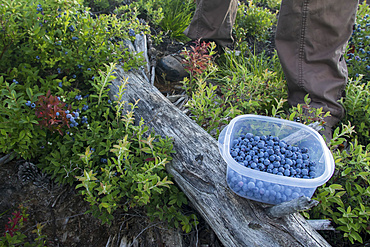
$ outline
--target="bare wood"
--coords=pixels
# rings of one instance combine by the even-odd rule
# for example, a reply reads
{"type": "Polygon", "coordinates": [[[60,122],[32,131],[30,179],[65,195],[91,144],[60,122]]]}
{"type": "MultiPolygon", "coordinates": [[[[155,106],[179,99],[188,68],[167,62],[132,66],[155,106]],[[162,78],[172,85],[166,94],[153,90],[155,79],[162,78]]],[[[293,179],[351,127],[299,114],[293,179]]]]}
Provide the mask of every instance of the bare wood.
{"type": "Polygon", "coordinates": [[[311,199],[307,197],[302,196],[302,197],[297,198],[290,201],[284,202],[280,204],[274,206],[266,210],[268,215],[271,217],[278,218],[298,212],[307,210],[317,205],[318,205],[319,202],[311,199]]]}
{"type": "Polygon", "coordinates": [[[316,230],[335,230],[335,228],[331,225],[331,221],[327,219],[320,219],[318,220],[307,220],[307,221],[310,225],[312,227],[316,230]]]}

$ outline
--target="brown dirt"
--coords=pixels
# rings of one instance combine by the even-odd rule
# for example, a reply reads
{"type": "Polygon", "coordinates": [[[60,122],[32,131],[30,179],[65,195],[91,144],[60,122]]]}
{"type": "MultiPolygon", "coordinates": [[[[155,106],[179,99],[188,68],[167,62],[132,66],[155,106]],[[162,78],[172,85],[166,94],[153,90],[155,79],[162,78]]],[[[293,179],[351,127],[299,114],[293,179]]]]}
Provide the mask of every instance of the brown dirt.
{"type": "Polygon", "coordinates": [[[179,247],[179,238],[185,247],[197,246],[222,247],[222,245],[208,225],[204,221],[192,208],[188,207],[186,210],[197,215],[200,224],[189,234],[169,229],[164,222],[151,222],[140,208],[127,212],[119,211],[114,215],[115,219],[111,225],[103,224],[87,212],[89,205],[73,187],[67,185],[61,186],[51,183],[36,186],[32,181],[24,182],[18,177],[19,166],[25,161],[13,161],[0,166],[0,234],[4,235],[5,227],[13,213],[21,204],[27,208],[28,220],[20,231],[28,237],[27,241],[32,243],[36,236],[34,232],[38,223],[44,226],[41,233],[46,236],[46,246],[87,247],[120,246],[117,240],[121,240],[123,237],[127,239],[127,243],[129,247],[135,238],[136,242],[131,246],[156,247],[172,246],[179,247]]]}

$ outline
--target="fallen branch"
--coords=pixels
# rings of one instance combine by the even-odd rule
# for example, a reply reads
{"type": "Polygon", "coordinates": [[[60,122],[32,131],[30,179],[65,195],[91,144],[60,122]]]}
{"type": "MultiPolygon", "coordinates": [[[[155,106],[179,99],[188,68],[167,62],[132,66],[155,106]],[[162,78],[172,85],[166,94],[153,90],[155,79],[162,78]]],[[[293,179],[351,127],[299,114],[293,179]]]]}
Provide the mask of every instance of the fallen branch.
{"type": "Polygon", "coordinates": [[[272,207],[267,210],[267,214],[271,217],[275,218],[279,218],[285,216],[296,213],[296,212],[303,211],[307,210],[317,205],[318,205],[319,202],[311,199],[307,197],[302,196],[293,200],[281,203],[272,207]]]}
{"type": "Polygon", "coordinates": [[[175,152],[171,163],[166,170],[172,175],[175,182],[187,196],[195,208],[212,228],[225,247],[260,246],[274,247],[279,246],[289,247],[306,246],[330,246],[307,222],[300,214],[294,213],[277,218],[270,216],[267,212],[270,205],[263,204],[240,197],[229,189],[226,182],[226,164],[219,153],[217,141],[203,129],[176,107],[163,95],[139,72],[132,71],[126,72],[118,65],[115,72],[117,77],[110,86],[110,96],[113,100],[122,81],[127,78],[129,82],[124,95],[123,100],[130,103],[140,100],[135,110],[136,122],[143,118],[148,126],[161,136],[167,136],[172,138],[175,152]]]}

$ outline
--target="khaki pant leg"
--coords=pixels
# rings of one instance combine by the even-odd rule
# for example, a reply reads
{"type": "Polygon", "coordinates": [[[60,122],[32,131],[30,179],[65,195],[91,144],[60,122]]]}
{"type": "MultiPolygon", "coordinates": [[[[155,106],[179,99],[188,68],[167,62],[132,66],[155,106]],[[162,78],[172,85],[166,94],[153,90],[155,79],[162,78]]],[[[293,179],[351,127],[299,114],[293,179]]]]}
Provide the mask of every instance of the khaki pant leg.
{"type": "Polygon", "coordinates": [[[209,40],[213,40],[219,45],[224,47],[233,44],[232,31],[235,21],[237,10],[238,0],[197,0],[197,7],[191,22],[187,28],[184,32],[186,36],[194,40],[200,39],[209,40]]]}
{"type": "Polygon", "coordinates": [[[358,0],[283,0],[281,6],[275,39],[277,52],[287,80],[288,90],[288,103],[293,106],[304,103],[304,96],[309,93],[311,100],[311,106],[318,108],[322,107],[326,111],[330,111],[333,117],[326,119],[328,126],[333,126],[344,116],[345,111],[342,105],[338,103],[346,86],[348,73],[345,61],[343,57],[348,40],[352,34],[355,17],[358,5],[358,0]]]}

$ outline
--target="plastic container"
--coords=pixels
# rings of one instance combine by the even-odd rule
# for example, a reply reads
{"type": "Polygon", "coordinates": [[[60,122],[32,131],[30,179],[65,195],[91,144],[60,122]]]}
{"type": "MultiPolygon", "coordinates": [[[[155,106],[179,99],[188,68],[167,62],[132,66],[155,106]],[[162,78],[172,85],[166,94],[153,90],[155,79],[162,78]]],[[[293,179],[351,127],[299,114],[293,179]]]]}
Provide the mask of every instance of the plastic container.
{"type": "Polygon", "coordinates": [[[220,152],[223,158],[227,163],[227,182],[229,187],[237,194],[242,197],[261,202],[271,204],[277,204],[294,199],[301,196],[305,196],[311,198],[317,187],[327,182],[333,174],[335,166],[333,157],[325,142],[319,133],[310,127],[296,122],[269,117],[254,115],[243,115],[235,118],[224,128],[219,137],[218,143],[220,152]],[[230,151],[232,147],[233,140],[238,138],[242,134],[246,134],[251,133],[258,136],[267,135],[275,136],[292,146],[296,146],[300,148],[307,148],[310,160],[316,162],[316,174],[315,178],[298,178],[278,175],[249,168],[240,164],[231,156],[230,151]]]}

